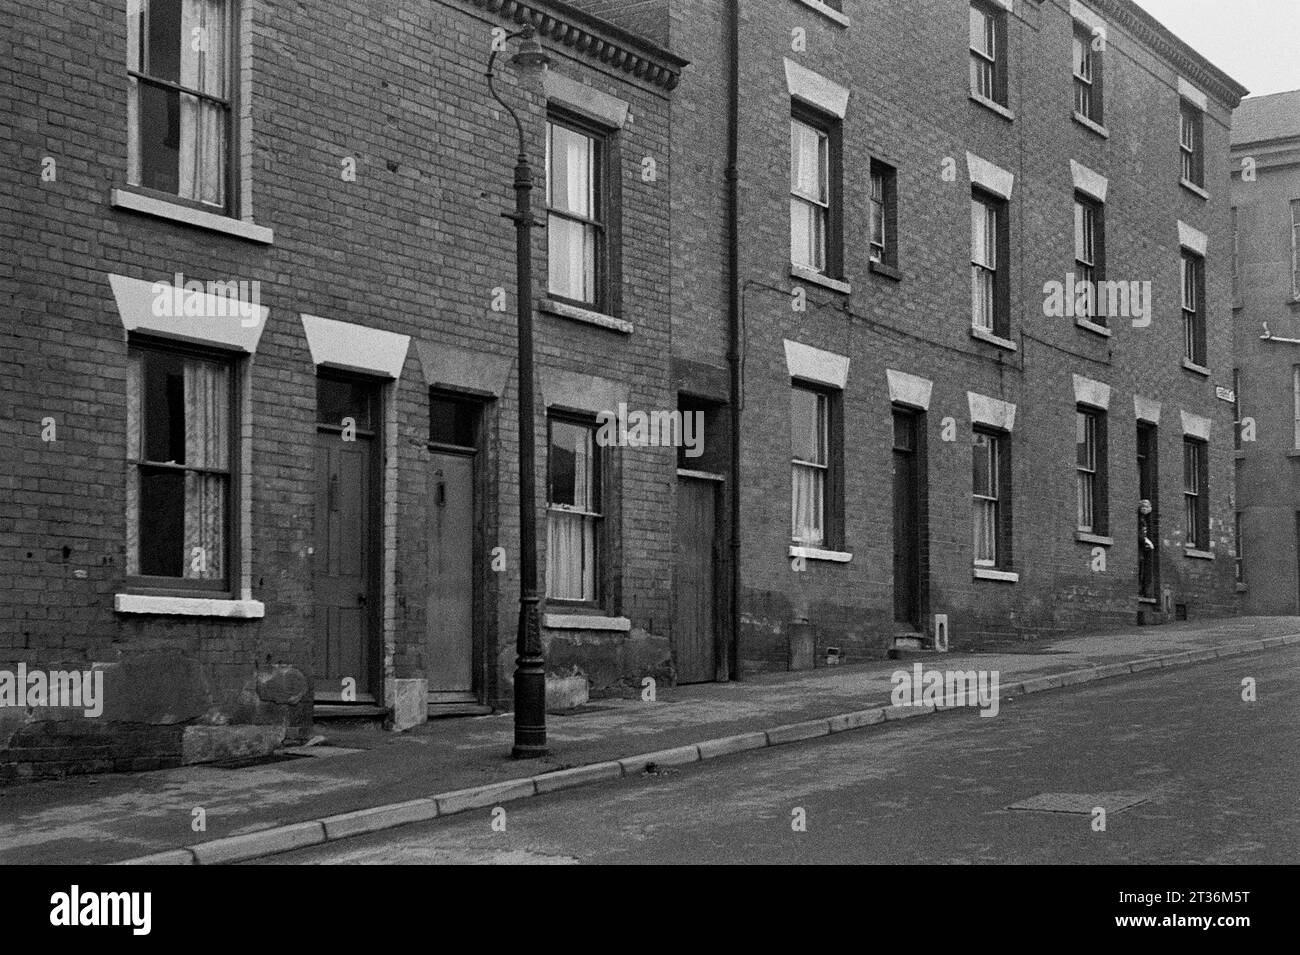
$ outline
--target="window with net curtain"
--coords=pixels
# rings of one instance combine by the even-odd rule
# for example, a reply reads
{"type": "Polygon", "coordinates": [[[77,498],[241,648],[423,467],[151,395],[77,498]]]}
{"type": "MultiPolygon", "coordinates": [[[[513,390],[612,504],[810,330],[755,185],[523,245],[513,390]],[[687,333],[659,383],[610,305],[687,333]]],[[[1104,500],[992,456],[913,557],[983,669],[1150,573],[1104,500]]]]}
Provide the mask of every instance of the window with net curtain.
{"type": "Polygon", "coordinates": [[[599,449],[595,441],[596,427],[581,422],[552,418],[549,423],[546,595],[549,599],[594,603],[598,598],[599,525],[601,518],[601,491],[599,449]]]}
{"type": "Polygon", "coordinates": [[[829,231],[830,207],[829,151],[830,145],[828,133],[798,119],[791,119],[791,264],[826,273],[828,267],[827,239],[829,231]]]}
{"type": "Polygon", "coordinates": [[[547,123],[546,184],[548,255],[548,290],[551,295],[592,307],[602,307],[600,281],[601,277],[604,235],[602,187],[602,144],[599,138],[579,128],[551,118],[547,123]]]}
{"type": "Polygon", "coordinates": [[[792,476],[791,515],[792,539],[797,545],[820,546],[826,544],[826,521],[825,506],[827,479],[829,468],[828,443],[828,400],[825,394],[796,384],[792,389],[791,403],[792,476]]]}
{"type": "Polygon", "coordinates": [[[228,582],[228,557],[230,549],[227,533],[231,488],[231,399],[233,367],[227,362],[180,352],[133,346],[129,353],[127,391],[128,473],[127,534],[127,575],[164,586],[200,589],[224,589],[228,582]]]}
{"type": "Polygon", "coordinates": [[[231,119],[230,87],[231,10],[234,0],[128,0],[128,183],[222,210],[228,207],[226,182],[231,119]]]}

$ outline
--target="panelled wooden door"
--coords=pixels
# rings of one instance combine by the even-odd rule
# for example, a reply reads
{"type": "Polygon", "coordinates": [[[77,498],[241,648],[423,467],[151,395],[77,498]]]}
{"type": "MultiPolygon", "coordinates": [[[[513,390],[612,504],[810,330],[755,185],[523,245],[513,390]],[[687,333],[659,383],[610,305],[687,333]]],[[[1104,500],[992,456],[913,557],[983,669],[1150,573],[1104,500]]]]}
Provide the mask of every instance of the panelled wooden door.
{"type": "Polygon", "coordinates": [[[895,409],[893,415],[892,479],[893,483],[893,578],[894,618],[897,623],[920,627],[920,549],[919,474],[917,448],[917,420],[914,414],[895,409]]]}
{"type": "Polygon", "coordinates": [[[682,476],[678,479],[674,579],[673,651],[678,683],[710,682],[716,679],[718,670],[718,626],[716,600],[717,555],[716,551],[718,482],[682,476]]]}
{"type": "Polygon", "coordinates": [[[376,434],[372,429],[378,389],[369,383],[347,380],[321,379],[318,384],[318,419],[315,460],[317,487],[315,501],[313,574],[314,580],[315,698],[319,701],[373,702],[379,692],[378,611],[376,519],[376,434]],[[355,700],[344,690],[348,679],[354,680],[355,700]]]}
{"type": "Polygon", "coordinates": [[[473,700],[473,604],[475,567],[474,550],[474,457],[464,454],[431,452],[428,489],[428,564],[430,577],[427,590],[425,665],[431,701],[473,700]]]}

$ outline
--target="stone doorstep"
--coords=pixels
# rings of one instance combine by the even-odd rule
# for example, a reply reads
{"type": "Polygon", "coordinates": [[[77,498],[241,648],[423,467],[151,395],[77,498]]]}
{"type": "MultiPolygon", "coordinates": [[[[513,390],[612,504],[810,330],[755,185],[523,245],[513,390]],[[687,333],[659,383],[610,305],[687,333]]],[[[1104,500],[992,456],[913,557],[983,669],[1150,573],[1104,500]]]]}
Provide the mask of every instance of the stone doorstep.
{"type": "MultiPolygon", "coordinates": [[[[854,729],[942,711],[930,703],[919,706],[885,706],[710,740],[612,761],[606,761],[384,806],[373,807],[321,819],[261,830],[122,861],[114,865],[181,864],[217,864],[242,861],[430,819],[505,802],[644,772],[648,765],[665,766],[682,765],[735,753],[825,736],[854,729]]],[[[1300,643],[1300,633],[1271,641],[1257,641],[1236,646],[1184,652],[1124,663],[1091,666],[1002,686],[1001,699],[1165,667],[1173,667],[1300,643]]]]}

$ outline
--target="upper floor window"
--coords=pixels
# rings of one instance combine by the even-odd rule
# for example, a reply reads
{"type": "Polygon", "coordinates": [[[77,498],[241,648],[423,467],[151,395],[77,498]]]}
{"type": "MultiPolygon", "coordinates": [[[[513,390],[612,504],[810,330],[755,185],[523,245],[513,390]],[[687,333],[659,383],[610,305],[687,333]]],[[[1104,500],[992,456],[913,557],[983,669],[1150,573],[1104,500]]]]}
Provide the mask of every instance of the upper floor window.
{"type": "Polygon", "coordinates": [[[1293,449],[1300,452],[1300,365],[1295,365],[1293,369],[1293,449]]]}
{"type": "Polygon", "coordinates": [[[971,202],[971,264],[972,326],[1005,338],[1009,333],[1009,312],[1005,268],[1000,265],[1006,241],[1006,203],[978,190],[973,190],[971,202]]]}
{"type": "Polygon", "coordinates": [[[600,547],[599,534],[602,515],[602,475],[600,449],[596,441],[595,423],[553,416],[549,421],[547,555],[546,595],[553,600],[595,602],[598,598],[600,547]]]}
{"type": "Polygon", "coordinates": [[[1192,103],[1182,99],[1180,106],[1180,137],[1181,179],[1198,187],[1203,187],[1203,119],[1201,111],[1192,103]]]}
{"type": "Polygon", "coordinates": [[[897,208],[896,189],[897,174],[894,166],[872,159],[870,167],[871,178],[869,203],[870,219],[870,260],[879,264],[897,266],[896,227],[897,208]]]}
{"type": "Polygon", "coordinates": [[[1184,250],[1181,257],[1181,307],[1184,320],[1185,344],[1185,359],[1199,366],[1207,365],[1205,316],[1203,298],[1203,261],[1199,256],[1184,250]]]}
{"type": "Polygon", "coordinates": [[[1074,203],[1075,249],[1075,265],[1077,282],[1084,285],[1087,297],[1081,317],[1101,326],[1106,324],[1105,310],[1099,307],[1099,298],[1096,284],[1104,279],[1104,247],[1103,208],[1101,204],[1081,194],[1076,194],[1074,203]]]}
{"type": "Polygon", "coordinates": [[[548,258],[548,290],[551,295],[597,309],[605,307],[605,277],[607,265],[607,239],[604,186],[604,138],[593,130],[553,116],[547,122],[546,179],[548,258]]]}
{"type": "Polygon", "coordinates": [[[233,365],[227,360],[199,352],[132,345],[129,350],[127,388],[128,481],[126,571],[135,584],[168,589],[223,590],[228,586],[231,548],[231,466],[235,431],[232,402],[233,365]]]}
{"type": "Polygon", "coordinates": [[[1291,222],[1292,270],[1292,295],[1295,300],[1300,300],[1300,198],[1290,201],[1291,222]]]}
{"type": "Polygon", "coordinates": [[[973,0],[970,7],[970,69],[971,93],[1004,106],[1006,102],[1005,12],[986,0],[973,0]]]}
{"type": "Polygon", "coordinates": [[[1102,102],[1101,77],[1102,55],[1100,50],[1095,48],[1092,31],[1085,25],[1075,23],[1073,38],[1073,66],[1074,112],[1098,124],[1102,123],[1102,102]]]}
{"type": "Polygon", "coordinates": [[[133,0],[128,33],[128,183],[199,205],[229,211],[232,108],[230,93],[232,69],[232,0],[133,0]]]}
{"type": "MultiPolygon", "coordinates": [[[[1230,212],[1231,248],[1231,290],[1233,307],[1239,307],[1241,303],[1240,248],[1239,213],[1238,207],[1232,206],[1230,212]]],[[[1294,239],[1297,223],[1295,219],[1297,205],[1293,203],[1293,265],[1294,263],[1294,239]]]]}
{"type": "Polygon", "coordinates": [[[835,179],[837,165],[838,125],[813,114],[802,111],[792,116],[790,162],[791,264],[833,276],[839,272],[838,184],[835,179]]]}

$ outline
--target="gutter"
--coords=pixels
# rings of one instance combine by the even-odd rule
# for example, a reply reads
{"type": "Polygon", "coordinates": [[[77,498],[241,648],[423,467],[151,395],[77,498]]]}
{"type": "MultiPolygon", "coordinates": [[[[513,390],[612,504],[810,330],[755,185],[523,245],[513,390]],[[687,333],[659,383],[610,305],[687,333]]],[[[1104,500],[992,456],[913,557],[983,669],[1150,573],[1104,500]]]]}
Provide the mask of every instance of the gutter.
{"type": "Polygon", "coordinates": [[[741,324],[738,197],[739,59],[740,0],[726,0],[726,34],[728,79],[727,102],[727,165],[725,174],[727,185],[726,212],[728,257],[727,282],[729,350],[730,471],[729,478],[730,574],[729,601],[730,645],[727,650],[728,674],[731,679],[739,679],[740,605],[740,560],[741,544],[740,511],[741,477],[740,436],[742,388],[740,369],[741,347],[741,324]]]}

